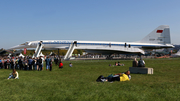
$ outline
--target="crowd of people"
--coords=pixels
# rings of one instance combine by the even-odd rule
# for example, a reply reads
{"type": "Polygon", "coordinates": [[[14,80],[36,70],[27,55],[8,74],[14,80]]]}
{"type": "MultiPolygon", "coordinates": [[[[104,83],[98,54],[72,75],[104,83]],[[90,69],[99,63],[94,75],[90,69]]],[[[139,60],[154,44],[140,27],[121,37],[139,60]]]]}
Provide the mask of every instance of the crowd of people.
{"type": "Polygon", "coordinates": [[[42,71],[44,69],[43,62],[45,62],[46,70],[52,71],[50,70],[52,70],[52,66],[53,62],[52,64],[53,60],[54,62],[57,66],[59,62],[60,63],[62,66],[61,68],[63,68],[63,63],[58,61],[61,60],[57,57],[37,57],[33,58],[28,56],[25,57],[0,57],[0,69],[12,69],[13,71],[14,72],[10,73],[8,79],[19,79],[19,75],[17,71],[15,70],[35,70],[42,71]]]}
{"type": "Polygon", "coordinates": [[[36,70],[40,71],[43,70],[43,66],[44,68],[43,64],[44,60],[46,63],[46,70],[50,70],[51,72],[52,68],[52,59],[48,57],[46,57],[46,59],[42,57],[33,58],[31,57],[23,57],[25,58],[19,57],[7,57],[5,58],[0,58],[0,69],[14,69],[18,70],[16,69],[21,70],[36,70]]]}

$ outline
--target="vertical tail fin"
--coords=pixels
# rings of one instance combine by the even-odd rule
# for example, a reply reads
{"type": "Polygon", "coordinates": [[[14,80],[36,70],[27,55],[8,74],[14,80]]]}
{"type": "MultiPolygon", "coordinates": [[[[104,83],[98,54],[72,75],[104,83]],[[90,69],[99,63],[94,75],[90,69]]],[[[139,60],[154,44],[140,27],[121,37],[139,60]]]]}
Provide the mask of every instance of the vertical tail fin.
{"type": "Polygon", "coordinates": [[[148,43],[161,44],[171,44],[170,35],[170,30],[168,25],[162,25],[158,27],[149,34],[144,38],[138,42],[144,43],[148,43]]]}

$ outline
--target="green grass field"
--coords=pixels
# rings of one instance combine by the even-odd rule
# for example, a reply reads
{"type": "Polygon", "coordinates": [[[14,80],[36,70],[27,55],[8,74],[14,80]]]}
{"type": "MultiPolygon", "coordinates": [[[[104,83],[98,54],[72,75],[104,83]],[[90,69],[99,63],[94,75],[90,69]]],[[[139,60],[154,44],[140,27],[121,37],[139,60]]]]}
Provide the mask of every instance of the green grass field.
{"type": "Polygon", "coordinates": [[[0,101],[8,100],[19,101],[24,101],[35,100],[40,101],[38,100],[45,101],[121,101],[119,100],[126,101],[176,101],[180,100],[180,58],[174,58],[176,59],[169,58],[171,59],[145,59],[146,67],[154,68],[154,75],[138,74],[131,74],[131,81],[123,82],[115,82],[111,83],[107,82],[103,83],[99,82],[96,82],[96,80],[99,75],[108,76],[108,75],[126,71],[132,64],[132,60],[91,60],[67,61],[63,61],[64,65],[64,69],[60,69],[54,65],[52,71],[45,71],[47,70],[39,71],[27,71],[17,70],[19,74],[20,79],[16,80],[7,80],[8,77],[12,70],[0,69],[0,101]],[[125,64],[125,66],[109,66],[107,65],[112,64],[119,61],[125,64]],[[69,67],[70,62],[72,61],[73,67],[69,67]]]}

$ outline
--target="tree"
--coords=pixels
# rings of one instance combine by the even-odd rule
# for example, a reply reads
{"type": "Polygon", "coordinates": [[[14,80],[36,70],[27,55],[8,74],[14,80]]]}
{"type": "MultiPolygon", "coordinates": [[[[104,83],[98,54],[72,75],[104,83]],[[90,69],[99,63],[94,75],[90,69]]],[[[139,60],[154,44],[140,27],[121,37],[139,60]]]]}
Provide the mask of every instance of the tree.
{"type": "Polygon", "coordinates": [[[83,54],[83,50],[79,50],[81,49],[77,50],[77,53],[81,55],[83,54]]]}

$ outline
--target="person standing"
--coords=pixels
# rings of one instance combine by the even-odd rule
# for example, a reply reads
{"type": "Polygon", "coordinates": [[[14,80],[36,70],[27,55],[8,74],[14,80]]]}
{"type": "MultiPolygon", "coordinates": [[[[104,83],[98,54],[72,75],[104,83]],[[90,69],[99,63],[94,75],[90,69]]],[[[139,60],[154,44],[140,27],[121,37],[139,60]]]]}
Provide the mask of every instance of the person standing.
{"type": "Polygon", "coordinates": [[[42,69],[40,70],[43,70],[44,64],[44,59],[45,58],[41,57],[42,61],[42,69]]]}
{"type": "Polygon", "coordinates": [[[13,59],[11,59],[10,62],[11,69],[14,69],[15,67],[15,65],[13,64],[15,64],[13,59]]]}
{"type": "Polygon", "coordinates": [[[23,62],[20,56],[18,63],[20,71],[21,69],[22,71],[23,66],[23,62]]]}
{"type": "Polygon", "coordinates": [[[32,70],[32,65],[33,59],[32,61],[31,57],[29,57],[28,62],[29,70],[32,70]]]}
{"type": "Polygon", "coordinates": [[[9,57],[6,61],[7,69],[9,69],[10,68],[11,70],[10,65],[10,61],[9,57]]]}
{"type": "Polygon", "coordinates": [[[2,64],[2,68],[6,68],[4,66],[4,59],[2,58],[1,60],[2,64]]]}
{"type": "Polygon", "coordinates": [[[6,65],[7,61],[5,57],[4,62],[4,68],[7,69],[7,63],[6,65]]]}
{"type": "Polygon", "coordinates": [[[57,59],[55,55],[54,60],[54,61],[57,66],[57,59]]]}
{"type": "Polygon", "coordinates": [[[19,65],[18,67],[18,59],[16,57],[15,62],[15,69],[18,69],[19,65]]]}
{"type": "Polygon", "coordinates": [[[37,59],[36,58],[32,59],[34,60],[34,70],[37,70],[37,59]]]}
{"type": "Polygon", "coordinates": [[[35,60],[36,59],[32,58],[32,70],[35,70],[35,60]]]}
{"type": "Polygon", "coordinates": [[[39,58],[37,56],[36,61],[37,70],[39,70],[39,58]]]}
{"type": "Polygon", "coordinates": [[[2,62],[0,58],[0,69],[2,69],[2,62]]]}
{"type": "Polygon", "coordinates": [[[49,63],[50,67],[50,71],[52,71],[52,61],[51,59],[49,63]]]}
{"type": "Polygon", "coordinates": [[[45,61],[46,61],[46,70],[48,70],[49,69],[50,71],[50,64],[51,60],[48,56],[45,61]]]}
{"type": "Polygon", "coordinates": [[[25,70],[29,70],[28,61],[25,57],[23,61],[24,66],[23,69],[25,70]]]}
{"type": "Polygon", "coordinates": [[[39,65],[38,72],[40,70],[41,72],[42,68],[42,60],[40,56],[38,60],[39,60],[39,65]]]}

